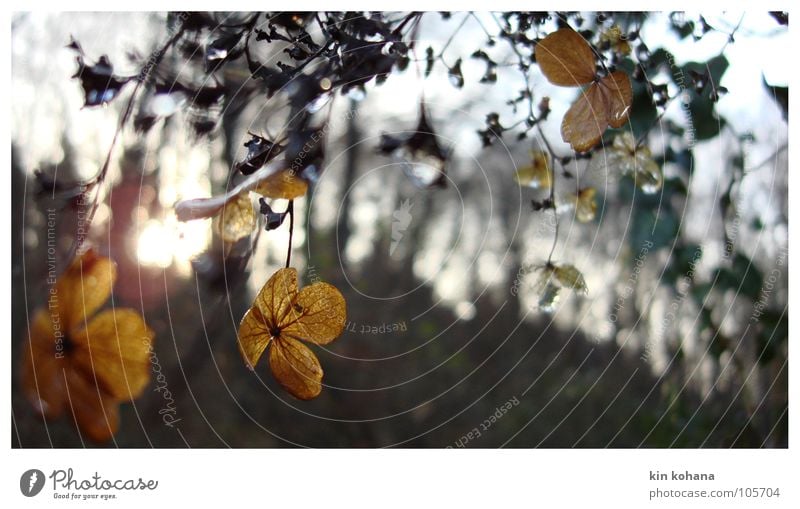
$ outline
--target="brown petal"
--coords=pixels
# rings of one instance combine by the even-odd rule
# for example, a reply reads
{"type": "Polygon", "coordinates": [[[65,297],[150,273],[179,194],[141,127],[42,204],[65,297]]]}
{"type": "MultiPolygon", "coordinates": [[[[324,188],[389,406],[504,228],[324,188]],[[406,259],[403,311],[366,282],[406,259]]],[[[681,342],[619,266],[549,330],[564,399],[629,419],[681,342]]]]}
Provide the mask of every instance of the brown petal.
{"type": "Polygon", "coordinates": [[[112,309],[100,313],[91,321],[86,329],[74,335],[73,340],[77,349],[72,356],[75,367],[83,374],[95,380],[104,392],[119,400],[130,400],[139,396],[150,380],[150,364],[149,357],[154,334],[146,325],[141,315],[133,309],[112,309]]]}
{"type": "Polygon", "coordinates": [[[321,391],[321,381],[324,374],[315,354],[300,342],[289,337],[280,337],[273,343],[269,353],[269,362],[272,373],[281,385],[292,395],[303,400],[309,400],[318,396],[321,391]]]}
{"type": "Polygon", "coordinates": [[[572,105],[563,118],[561,126],[562,139],[569,143],[576,152],[584,152],[593,147],[601,138],[608,125],[605,100],[603,92],[597,84],[592,84],[589,88],[583,91],[580,96],[572,105]]]}
{"type": "Polygon", "coordinates": [[[576,86],[588,83],[594,79],[595,73],[594,55],[589,45],[581,35],[569,28],[562,28],[550,34],[537,44],[535,48],[536,60],[545,76],[551,83],[561,86],[576,86]]]}
{"type": "Polygon", "coordinates": [[[612,128],[619,128],[627,121],[632,101],[633,95],[630,80],[625,72],[621,71],[617,71],[612,73],[600,80],[599,85],[603,91],[605,100],[608,123],[612,128]]]}
{"type": "Polygon", "coordinates": [[[295,300],[284,321],[285,325],[281,325],[281,335],[305,340],[317,344],[323,345],[331,342],[341,334],[344,328],[346,320],[346,304],[344,298],[337,288],[324,282],[318,282],[302,289],[295,300]]]}

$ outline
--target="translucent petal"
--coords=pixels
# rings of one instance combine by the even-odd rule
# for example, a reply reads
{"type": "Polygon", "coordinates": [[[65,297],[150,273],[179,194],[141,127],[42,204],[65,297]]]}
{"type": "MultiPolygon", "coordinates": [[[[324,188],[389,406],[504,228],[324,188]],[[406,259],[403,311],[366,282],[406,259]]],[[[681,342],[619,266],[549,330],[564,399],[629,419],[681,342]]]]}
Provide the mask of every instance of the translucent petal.
{"type": "Polygon", "coordinates": [[[239,326],[238,333],[238,345],[241,354],[252,371],[271,340],[270,327],[261,313],[258,309],[254,307],[248,310],[242,319],[239,326]]]}
{"type": "Polygon", "coordinates": [[[323,371],[314,353],[299,341],[286,337],[282,337],[274,342],[269,353],[269,362],[272,373],[278,381],[287,391],[298,399],[307,400],[317,397],[321,391],[321,382],[323,375],[323,371]]]}
{"type": "Polygon", "coordinates": [[[288,336],[322,345],[329,343],[342,334],[346,320],[346,306],[344,296],[333,286],[323,282],[318,282],[302,289],[293,304],[280,327],[282,336],[288,336]]]}
{"type": "Polygon", "coordinates": [[[556,280],[563,286],[566,287],[571,288],[577,292],[585,293],[588,290],[582,273],[572,265],[568,264],[564,264],[555,267],[554,272],[556,280]]]}
{"type": "Polygon", "coordinates": [[[595,217],[597,208],[595,197],[597,191],[593,188],[589,187],[581,190],[579,192],[575,197],[575,211],[576,219],[583,223],[591,222],[595,217]]]}
{"type": "Polygon", "coordinates": [[[258,309],[263,318],[260,322],[266,325],[268,330],[277,328],[279,324],[286,323],[286,318],[298,294],[297,271],[293,268],[285,268],[277,271],[273,274],[261,290],[254,301],[253,308],[258,309]]]}
{"type": "Polygon", "coordinates": [[[637,157],[638,162],[637,169],[635,176],[636,185],[646,194],[653,194],[657,192],[661,189],[663,182],[663,176],[661,168],[656,162],[649,158],[643,158],[641,159],[637,157]]]}
{"type": "Polygon", "coordinates": [[[540,296],[538,305],[540,310],[547,313],[551,313],[555,310],[560,297],[560,287],[552,283],[548,283],[544,287],[540,296]]]}
{"type": "Polygon", "coordinates": [[[93,250],[89,250],[81,256],[76,258],[65,272],[59,277],[55,287],[55,294],[51,293],[48,300],[49,312],[58,316],[63,328],[67,331],[83,328],[88,321],[109,298],[116,278],[116,266],[113,261],[108,258],[97,255],[93,250]]]}
{"type": "Polygon", "coordinates": [[[549,157],[543,151],[536,151],[532,153],[532,160],[531,164],[518,170],[515,175],[515,179],[520,185],[530,187],[534,189],[549,189],[552,184],[552,171],[549,164],[549,157]]]}
{"type": "Polygon", "coordinates": [[[284,170],[272,175],[259,183],[254,191],[265,197],[277,199],[293,199],[304,196],[308,189],[308,183],[303,179],[295,175],[289,170],[284,170]]]}
{"type": "Polygon", "coordinates": [[[139,396],[150,380],[150,359],[151,345],[155,334],[147,327],[139,313],[131,309],[112,309],[100,313],[89,323],[88,327],[72,337],[75,350],[71,355],[74,367],[97,384],[107,394],[119,400],[130,400],[139,396]]]}
{"type": "Polygon", "coordinates": [[[250,235],[256,229],[256,218],[255,211],[249,196],[249,192],[245,191],[236,198],[223,206],[220,214],[215,221],[216,228],[224,242],[232,243],[250,235]]]}

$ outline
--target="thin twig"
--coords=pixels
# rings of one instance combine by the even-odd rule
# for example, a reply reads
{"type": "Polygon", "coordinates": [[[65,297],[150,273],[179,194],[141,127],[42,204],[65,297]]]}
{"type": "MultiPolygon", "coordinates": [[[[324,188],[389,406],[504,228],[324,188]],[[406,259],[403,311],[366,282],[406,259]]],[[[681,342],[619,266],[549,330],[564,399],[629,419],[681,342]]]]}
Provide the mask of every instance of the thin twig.
{"type": "MultiPolygon", "coordinates": [[[[552,164],[550,169],[551,175],[549,198],[550,205],[554,215],[555,223],[553,241],[546,264],[551,265],[553,255],[557,245],[559,234],[559,227],[558,212],[555,205],[555,196],[556,178],[555,163],[561,164],[560,160],[546,137],[539,121],[534,112],[533,99],[533,93],[528,70],[529,66],[525,62],[524,57],[515,45],[511,41],[510,45],[518,60],[518,65],[524,79],[527,93],[528,113],[528,119],[532,121],[531,127],[536,126],[539,136],[543,142],[549,155],[552,164]]],[[[497,18],[493,17],[501,31],[505,30],[497,18]]]]}
{"type": "MultiPolygon", "coordinates": [[[[129,98],[114,134],[103,164],[100,170],[94,177],[83,183],[84,188],[96,188],[90,211],[83,220],[83,230],[88,233],[100,202],[100,187],[105,180],[110,167],[111,159],[117,144],[120,135],[132,112],[134,103],[139,91],[152,75],[171,46],[183,35],[185,28],[183,23],[176,32],[155,54],[152,62],[148,61],[139,73],[146,72],[140,79],[136,79],[136,84],[129,98]]],[[[63,267],[68,267],[83,243],[84,237],[76,235],[67,254],[66,262],[63,267]]]]}

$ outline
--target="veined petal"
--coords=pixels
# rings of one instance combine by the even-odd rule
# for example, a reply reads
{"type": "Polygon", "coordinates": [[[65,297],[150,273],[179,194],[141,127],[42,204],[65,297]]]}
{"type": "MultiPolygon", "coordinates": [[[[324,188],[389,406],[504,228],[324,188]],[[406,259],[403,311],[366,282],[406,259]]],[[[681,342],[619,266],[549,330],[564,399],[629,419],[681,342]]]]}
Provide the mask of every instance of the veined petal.
{"type": "Polygon", "coordinates": [[[265,323],[271,328],[278,326],[283,323],[287,323],[286,318],[298,294],[297,271],[293,268],[283,268],[274,273],[260,291],[254,302],[253,307],[258,309],[264,318],[265,323]]]}
{"type": "Polygon", "coordinates": [[[323,372],[318,360],[314,353],[299,341],[286,337],[280,336],[270,348],[269,357],[269,362],[272,373],[281,385],[292,395],[303,400],[311,400],[320,394],[323,372]]]}
{"type": "Polygon", "coordinates": [[[146,325],[141,315],[133,309],[110,309],[100,313],[89,323],[88,327],[73,336],[76,349],[81,349],[73,353],[73,362],[78,370],[85,375],[96,377],[98,385],[104,392],[118,400],[130,400],[139,396],[150,380],[150,366],[149,357],[154,334],[146,325]]]}
{"type": "Polygon", "coordinates": [[[344,298],[337,288],[324,282],[318,282],[302,289],[297,296],[291,308],[280,326],[282,336],[289,336],[322,345],[329,343],[338,337],[343,331],[346,320],[346,304],[344,298]]]}
{"type": "Polygon", "coordinates": [[[238,331],[238,341],[239,349],[249,368],[253,369],[271,340],[270,331],[270,327],[259,310],[255,308],[251,308],[245,314],[240,323],[238,331]]]}

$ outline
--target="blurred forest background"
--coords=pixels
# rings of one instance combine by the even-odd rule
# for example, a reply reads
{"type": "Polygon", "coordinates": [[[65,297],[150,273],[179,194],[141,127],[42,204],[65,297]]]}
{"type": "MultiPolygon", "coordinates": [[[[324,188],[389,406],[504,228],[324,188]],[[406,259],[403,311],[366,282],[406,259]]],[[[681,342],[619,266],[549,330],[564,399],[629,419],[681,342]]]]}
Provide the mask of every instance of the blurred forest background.
{"type": "MultiPolygon", "coordinates": [[[[347,328],[335,343],[315,349],[325,370],[323,394],[309,403],[296,400],[281,390],[264,364],[248,371],[236,346],[236,330],[255,293],[285,261],[287,228],[260,232],[226,250],[209,220],[178,223],[172,208],[177,200],[215,195],[227,189],[231,168],[245,156],[248,133],[279,133],[286,119],[278,113],[286,101],[279,92],[266,99],[267,81],[253,78],[245,58],[229,59],[223,69],[207,72],[179,47],[166,53],[160,67],[227,92],[217,104],[177,108],[177,100],[137,104],[133,122],[153,123],[123,128],[88,239],[119,266],[113,304],[140,310],[155,333],[154,379],[140,398],[122,407],[121,429],[107,447],[786,447],[788,442],[788,148],[785,63],[787,18],[765,13],[568,14],[564,19],[596,34],[613,24],[639,36],[621,67],[629,69],[648,61],[649,79],[634,82],[634,104],[628,129],[642,135],[664,173],[664,187],[646,195],[607,165],[602,147],[564,166],[571,176],[556,181],[556,197],[567,196],[577,183],[597,189],[597,217],[584,225],[569,207],[560,207],[555,259],[575,265],[585,275],[588,295],[565,294],[551,314],[540,309],[531,266],[546,261],[554,235],[553,214],[530,206],[547,195],[518,185],[513,176],[542,141],[536,130],[523,139],[511,130],[486,147],[480,135],[496,113],[507,128],[525,115],[514,101],[526,85],[512,46],[498,36],[506,22],[520,33],[520,18],[501,13],[425,13],[414,25],[414,56],[385,79],[324,97],[328,117],[324,170],[306,197],[298,200],[292,260],[304,285],[320,279],[339,287],[347,301],[347,328]],[[434,130],[449,150],[446,187],[419,188],[378,148],[381,134],[414,131],[422,101],[434,130]],[[721,92],[713,98],[697,82],[710,79],[721,92]],[[425,54],[429,46],[437,57],[428,73],[425,54]],[[167,407],[178,421],[170,427],[162,420],[167,407]],[[483,80],[492,61],[495,81],[483,80]],[[473,56],[483,48],[490,60],[473,56]]],[[[85,107],[70,39],[78,40],[89,61],[106,54],[118,75],[132,75],[173,32],[164,13],[15,14],[12,23],[12,259],[13,447],[92,447],[68,418],[47,423],[20,393],[17,361],[32,311],[46,304],[48,210],[57,209],[59,256],[68,255],[78,220],[73,202],[56,183],[89,180],[103,164],[125,104],[121,99],[99,107],[85,107]]],[[[550,96],[550,116],[541,129],[561,157],[574,155],[559,133],[560,121],[577,90],[551,86],[533,65],[527,73],[536,101],[550,96]]],[[[203,49],[251,14],[210,14],[217,27],[199,29],[193,42],[203,49]]],[[[552,32],[559,17],[555,13],[525,31],[532,36],[552,32]]],[[[268,44],[259,58],[267,60],[286,54],[268,44]]],[[[268,33],[266,14],[257,23],[268,33]]]]}

